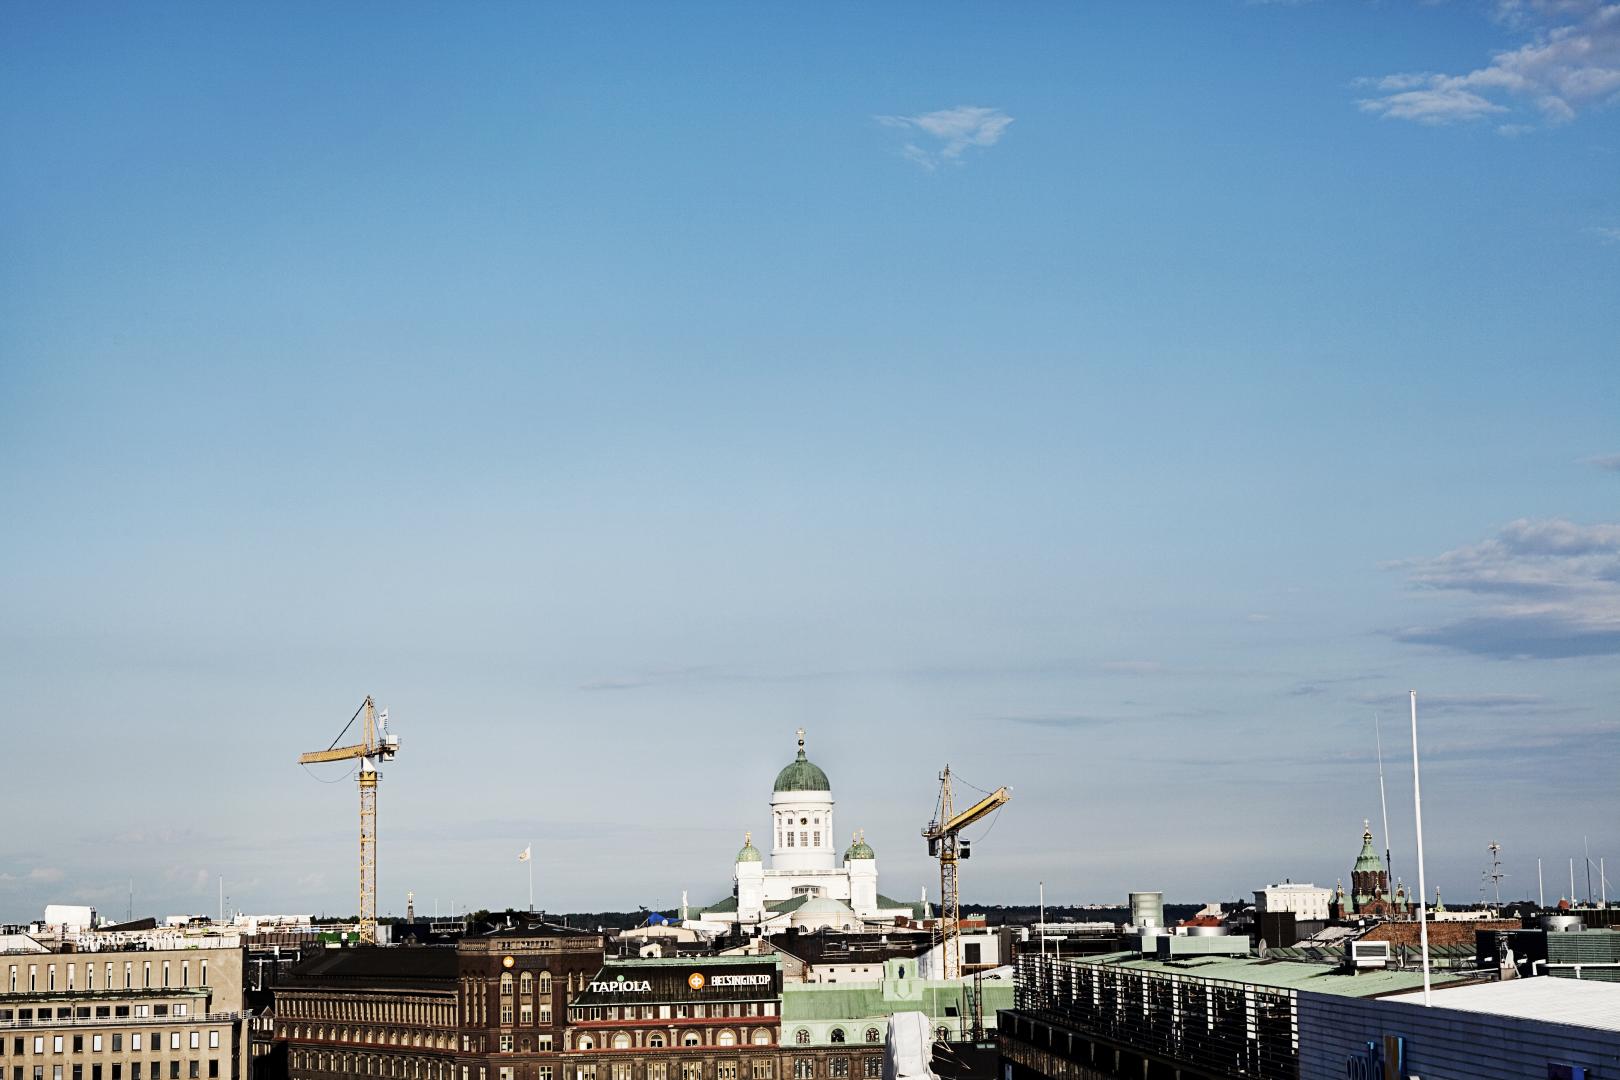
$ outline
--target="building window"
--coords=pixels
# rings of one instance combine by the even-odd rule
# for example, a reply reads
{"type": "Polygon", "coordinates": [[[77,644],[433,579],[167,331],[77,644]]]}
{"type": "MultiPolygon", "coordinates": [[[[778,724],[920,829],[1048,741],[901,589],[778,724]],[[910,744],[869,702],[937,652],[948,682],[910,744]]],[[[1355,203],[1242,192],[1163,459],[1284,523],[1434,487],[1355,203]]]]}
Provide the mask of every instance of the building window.
{"type": "Polygon", "coordinates": [[[510,996],[513,991],[513,979],[511,974],[508,972],[502,974],[500,978],[500,994],[503,996],[510,996]]]}
{"type": "Polygon", "coordinates": [[[735,1032],[729,1029],[724,1029],[718,1033],[716,1040],[717,1045],[724,1046],[735,1046],[737,1041],[735,1032]]]}
{"type": "Polygon", "coordinates": [[[218,1029],[209,1031],[209,1042],[208,1044],[210,1048],[218,1048],[220,1044],[220,1038],[218,1029]]]}
{"type": "Polygon", "coordinates": [[[682,1080],[704,1080],[703,1071],[703,1064],[700,1062],[682,1062],[682,1080]]]}
{"type": "Polygon", "coordinates": [[[627,1033],[619,1032],[613,1035],[611,1044],[613,1049],[629,1049],[631,1044],[630,1037],[627,1033]]]}
{"type": "Polygon", "coordinates": [[[633,1066],[631,1062],[625,1061],[613,1062],[610,1066],[610,1070],[611,1080],[632,1080],[633,1072],[633,1066]]]}
{"type": "Polygon", "coordinates": [[[512,1051],[513,1047],[513,1036],[509,1035],[501,1035],[499,1038],[499,1048],[501,1052],[508,1053],[512,1051]]]}
{"type": "Polygon", "coordinates": [[[865,1041],[868,1043],[877,1043],[882,1041],[882,1037],[878,1028],[874,1027],[869,1027],[865,1033],[865,1041]]]}
{"type": "Polygon", "coordinates": [[[578,1041],[577,1048],[579,1050],[586,1051],[594,1049],[594,1041],[590,1035],[581,1035],[578,1041]]]}
{"type": "Polygon", "coordinates": [[[514,1069],[510,1066],[503,1066],[498,1069],[498,1074],[499,1080],[513,1080],[514,1074],[514,1069]]]}
{"type": "Polygon", "coordinates": [[[200,1048],[200,1033],[196,1031],[189,1032],[189,1047],[194,1050],[200,1048]]]}
{"type": "Polygon", "coordinates": [[[752,1044],[762,1046],[771,1044],[771,1034],[768,1028],[760,1028],[755,1030],[752,1036],[752,1044]]]}
{"type": "Polygon", "coordinates": [[[811,1034],[809,1030],[804,1028],[800,1028],[795,1032],[794,1039],[796,1045],[809,1045],[811,1041],[811,1034]]]}
{"type": "Polygon", "coordinates": [[[596,1080],[596,1068],[595,1064],[582,1064],[577,1067],[577,1080],[596,1080]]]}
{"type": "Polygon", "coordinates": [[[813,832],[813,844],[818,847],[821,846],[821,833],[818,829],[813,832]]]}
{"type": "Polygon", "coordinates": [[[814,1059],[807,1057],[795,1057],[794,1062],[794,1080],[811,1080],[814,1076],[814,1059]]]}
{"type": "Polygon", "coordinates": [[[850,1058],[842,1056],[831,1058],[829,1065],[829,1075],[836,1080],[846,1080],[850,1075],[850,1058]]]}
{"type": "Polygon", "coordinates": [[[538,1066],[537,1075],[537,1080],[553,1080],[553,1071],[552,1066],[546,1065],[538,1066]]]}
{"type": "Polygon", "coordinates": [[[808,841],[808,831],[801,831],[799,834],[801,846],[809,846],[808,841]]]}
{"type": "Polygon", "coordinates": [[[841,1044],[846,1042],[846,1036],[843,1029],[835,1027],[831,1031],[829,1035],[829,1042],[836,1044],[841,1044]]]}
{"type": "Polygon", "coordinates": [[[519,1020],[522,1025],[527,1026],[532,1026],[533,1022],[533,1006],[526,1000],[520,1004],[519,1011],[519,1020]]]}
{"type": "Polygon", "coordinates": [[[649,1062],[645,1065],[645,1074],[646,1080],[668,1080],[668,1063],[663,1061],[649,1062]]]}
{"type": "Polygon", "coordinates": [[[716,1080],[737,1080],[737,1064],[735,1060],[717,1062],[716,1068],[716,1080]]]}
{"type": "Polygon", "coordinates": [[[651,1048],[663,1048],[665,1045],[665,1037],[663,1033],[659,1032],[653,1032],[648,1035],[647,1044],[651,1048]]]}
{"type": "Polygon", "coordinates": [[[684,1034],[682,1038],[682,1046],[696,1046],[701,1044],[701,1038],[698,1033],[689,1031],[684,1034]]]}
{"type": "Polygon", "coordinates": [[[795,833],[790,830],[787,834],[787,847],[795,847],[795,833]]]}
{"type": "Polygon", "coordinates": [[[538,981],[538,993],[545,995],[549,995],[552,991],[552,978],[549,971],[543,971],[539,974],[538,981]]]}
{"type": "Polygon", "coordinates": [[[882,1058],[870,1055],[863,1058],[863,1080],[880,1080],[882,1073],[882,1058]]]}
{"type": "Polygon", "coordinates": [[[751,1080],[772,1080],[772,1063],[770,1059],[756,1059],[752,1063],[752,1069],[751,1080]]]}

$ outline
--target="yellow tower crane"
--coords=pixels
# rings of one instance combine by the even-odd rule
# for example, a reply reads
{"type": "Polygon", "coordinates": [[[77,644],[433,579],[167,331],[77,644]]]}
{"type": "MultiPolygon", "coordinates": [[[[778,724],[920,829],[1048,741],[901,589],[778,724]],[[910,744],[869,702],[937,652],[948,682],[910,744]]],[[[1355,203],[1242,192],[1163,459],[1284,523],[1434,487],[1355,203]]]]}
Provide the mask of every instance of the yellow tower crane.
{"type": "Polygon", "coordinates": [[[1011,798],[1010,788],[1002,786],[960,813],[955,813],[950,768],[948,764],[940,775],[941,789],[936,816],[922,831],[931,857],[936,857],[940,864],[940,919],[942,952],[946,979],[959,979],[961,972],[960,943],[960,918],[958,884],[958,861],[970,857],[969,841],[960,838],[960,832],[1005,805],[1011,798]]]}
{"type": "Polygon", "coordinates": [[[382,709],[380,716],[369,694],[327,750],[304,753],[299,758],[300,765],[358,759],[358,783],[360,796],[359,907],[358,937],[362,944],[375,944],[377,939],[376,893],[377,889],[376,814],[377,787],[382,774],[376,767],[376,762],[394,760],[399,744],[398,737],[387,732],[387,711],[382,709]],[[362,734],[360,743],[340,747],[336,745],[363,713],[362,734]]]}

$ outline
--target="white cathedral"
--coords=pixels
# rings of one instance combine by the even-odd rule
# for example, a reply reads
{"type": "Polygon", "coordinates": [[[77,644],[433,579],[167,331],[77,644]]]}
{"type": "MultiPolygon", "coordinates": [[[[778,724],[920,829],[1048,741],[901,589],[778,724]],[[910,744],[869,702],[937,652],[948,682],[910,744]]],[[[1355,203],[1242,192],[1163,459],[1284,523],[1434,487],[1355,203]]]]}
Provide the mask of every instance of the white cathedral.
{"type": "Polygon", "coordinates": [[[682,913],[686,927],[705,932],[779,932],[788,928],[858,930],[894,925],[896,917],[924,918],[926,905],[894,901],[879,893],[876,855],[862,835],[854,835],[841,857],[837,853],[832,791],[825,771],[807,759],[803,729],[799,729],[797,757],[777,774],[771,800],[771,864],[768,869],[749,832],[735,862],[733,896],[699,911],[682,913]]]}

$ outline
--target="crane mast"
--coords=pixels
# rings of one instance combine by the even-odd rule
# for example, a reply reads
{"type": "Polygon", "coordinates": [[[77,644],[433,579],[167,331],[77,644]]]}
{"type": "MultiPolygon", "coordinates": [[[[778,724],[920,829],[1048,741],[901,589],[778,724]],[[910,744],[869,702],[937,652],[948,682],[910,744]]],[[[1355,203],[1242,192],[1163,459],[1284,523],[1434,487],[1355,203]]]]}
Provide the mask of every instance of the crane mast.
{"type": "Polygon", "coordinates": [[[950,767],[948,763],[940,775],[941,788],[936,818],[921,830],[928,843],[929,854],[940,861],[940,921],[944,976],[948,980],[958,979],[961,974],[960,916],[958,880],[960,860],[970,857],[969,842],[961,839],[960,832],[1010,801],[1010,789],[1003,786],[960,813],[955,811],[950,767]]]}
{"type": "Polygon", "coordinates": [[[306,764],[358,759],[357,779],[360,799],[358,939],[363,944],[375,944],[377,939],[376,897],[377,893],[377,788],[382,775],[376,762],[394,759],[399,743],[398,737],[387,732],[387,710],[382,710],[379,717],[373,698],[369,695],[330,747],[323,751],[313,751],[301,755],[298,762],[306,764]],[[361,739],[359,743],[341,747],[336,745],[356,719],[362,717],[361,739]]]}

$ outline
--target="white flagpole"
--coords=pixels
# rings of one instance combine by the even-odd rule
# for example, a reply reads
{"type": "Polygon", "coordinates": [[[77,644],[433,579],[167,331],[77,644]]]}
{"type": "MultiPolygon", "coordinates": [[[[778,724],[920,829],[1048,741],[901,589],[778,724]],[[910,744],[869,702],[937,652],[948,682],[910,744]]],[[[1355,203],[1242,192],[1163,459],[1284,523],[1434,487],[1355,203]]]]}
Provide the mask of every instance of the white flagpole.
{"type": "Polygon", "coordinates": [[[529,892],[529,910],[532,914],[534,908],[533,868],[532,847],[532,840],[526,849],[529,854],[528,862],[529,892]]]}
{"type": "Polygon", "coordinates": [[[1423,1003],[1426,1008],[1431,1005],[1431,981],[1426,909],[1426,888],[1423,843],[1417,733],[1417,717],[1416,690],[1410,692],[1411,725],[1414,779],[1414,805],[1417,861],[1418,865],[1418,908],[1420,927],[1420,942],[1423,976],[1423,1003]]]}
{"type": "Polygon", "coordinates": [[[1039,882],[1040,904],[1040,952],[1044,957],[1046,936],[1045,923],[1044,900],[1044,881],[1039,882]]]}

